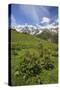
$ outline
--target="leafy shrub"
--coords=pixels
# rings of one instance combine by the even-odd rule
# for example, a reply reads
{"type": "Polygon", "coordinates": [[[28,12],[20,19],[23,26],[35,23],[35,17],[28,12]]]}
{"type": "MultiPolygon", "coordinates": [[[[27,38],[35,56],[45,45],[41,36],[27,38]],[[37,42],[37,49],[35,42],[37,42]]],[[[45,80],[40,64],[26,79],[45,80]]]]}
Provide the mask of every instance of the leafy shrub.
{"type": "Polygon", "coordinates": [[[54,66],[49,56],[45,56],[44,67],[46,70],[51,70],[55,67],[54,66]]]}
{"type": "Polygon", "coordinates": [[[28,51],[27,51],[24,57],[22,62],[20,64],[19,69],[20,75],[23,77],[21,78],[28,79],[31,77],[35,76],[35,77],[41,73],[42,69],[40,64],[39,61],[38,57],[34,54],[36,53],[32,54],[28,51]],[[28,52],[28,56],[27,54],[28,52]]]}
{"type": "Polygon", "coordinates": [[[44,65],[44,68],[47,70],[51,70],[55,67],[54,66],[52,63],[48,63],[44,65]]]}

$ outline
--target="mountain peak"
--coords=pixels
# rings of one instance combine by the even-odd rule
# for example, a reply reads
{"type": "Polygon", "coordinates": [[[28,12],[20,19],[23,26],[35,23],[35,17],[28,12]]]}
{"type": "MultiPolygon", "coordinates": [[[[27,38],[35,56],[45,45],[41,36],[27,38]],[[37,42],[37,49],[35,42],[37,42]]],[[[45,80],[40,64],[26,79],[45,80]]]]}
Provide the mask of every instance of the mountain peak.
{"type": "Polygon", "coordinates": [[[58,26],[57,25],[55,26],[52,25],[42,26],[38,24],[34,25],[30,25],[26,23],[27,24],[22,25],[18,25],[13,28],[18,32],[23,33],[27,33],[32,35],[37,34],[39,34],[46,30],[46,31],[49,30],[47,31],[57,32],[58,26]]]}

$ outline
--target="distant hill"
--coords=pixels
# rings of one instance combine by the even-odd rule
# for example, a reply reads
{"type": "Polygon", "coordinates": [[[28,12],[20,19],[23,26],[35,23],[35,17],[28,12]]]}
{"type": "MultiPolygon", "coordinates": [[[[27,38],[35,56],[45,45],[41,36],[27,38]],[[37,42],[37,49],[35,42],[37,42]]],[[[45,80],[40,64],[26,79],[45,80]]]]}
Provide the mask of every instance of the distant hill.
{"type": "Polygon", "coordinates": [[[56,32],[47,30],[45,30],[40,34],[36,35],[37,37],[43,39],[54,43],[58,43],[58,32],[56,28],[56,32]]]}

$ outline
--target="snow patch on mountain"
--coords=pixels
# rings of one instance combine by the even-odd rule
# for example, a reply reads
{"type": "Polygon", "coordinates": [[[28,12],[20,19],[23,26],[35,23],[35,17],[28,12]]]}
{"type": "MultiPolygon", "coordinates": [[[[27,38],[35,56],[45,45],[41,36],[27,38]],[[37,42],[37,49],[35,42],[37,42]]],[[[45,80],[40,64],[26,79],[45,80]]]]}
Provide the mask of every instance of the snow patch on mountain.
{"type": "Polygon", "coordinates": [[[32,35],[36,34],[36,35],[41,33],[46,30],[48,30],[52,32],[55,32],[56,34],[58,27],[56,24],[55,26],[52,24],[44,26],[38,25],[40,24],[32,25],[25,24],[23,25],[18,25],[13,28],[18,32],[23,33],[27,33],[32,35]]]}

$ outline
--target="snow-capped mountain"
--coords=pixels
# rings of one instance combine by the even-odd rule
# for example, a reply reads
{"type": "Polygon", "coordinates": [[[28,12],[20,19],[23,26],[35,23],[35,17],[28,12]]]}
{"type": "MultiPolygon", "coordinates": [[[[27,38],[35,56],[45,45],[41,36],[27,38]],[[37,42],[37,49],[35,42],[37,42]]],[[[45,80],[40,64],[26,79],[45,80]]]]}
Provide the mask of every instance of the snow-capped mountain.
{"type": "Polygon", "coordinates": [[[18,32],[23,33],[27,33],[32,35],[37,34],[39,34],[46,30],[57,33],[58,30],[58,26],[54,26],[50,25],[46,26],[41,26],[37,24],[35,25],[30,25],[26,24],[24,25],[19,25],[14,27],[14,29],[18,32]]]}
{"type": "Polygon", "coordinates": [[[35,25],[30,25],[24,24],[26,25],[19,25],[14,27],[18,33],[19,32],[22,33],[22,32],[32,34],[32,35],[35,34],[41,33],[42,31],[37,25],[33,26],[35,25]]]}

